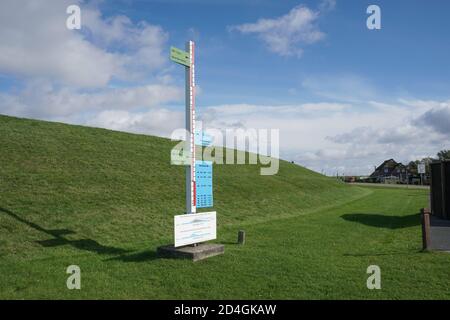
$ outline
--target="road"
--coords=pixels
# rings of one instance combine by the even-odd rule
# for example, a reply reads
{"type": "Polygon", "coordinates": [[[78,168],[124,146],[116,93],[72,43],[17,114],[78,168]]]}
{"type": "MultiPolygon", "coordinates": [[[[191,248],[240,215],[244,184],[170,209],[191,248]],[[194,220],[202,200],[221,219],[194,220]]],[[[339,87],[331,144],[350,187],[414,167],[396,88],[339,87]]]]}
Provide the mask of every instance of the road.
{"type": "Polygon", "coordinates": [[[355,185],[363,186],[378,187],[387,187],[398,188],[417,189],[422,189],[429,190],[429,186],[413,185],[392,184],[370,183],[350,183],[348,184],[355,185]]]}

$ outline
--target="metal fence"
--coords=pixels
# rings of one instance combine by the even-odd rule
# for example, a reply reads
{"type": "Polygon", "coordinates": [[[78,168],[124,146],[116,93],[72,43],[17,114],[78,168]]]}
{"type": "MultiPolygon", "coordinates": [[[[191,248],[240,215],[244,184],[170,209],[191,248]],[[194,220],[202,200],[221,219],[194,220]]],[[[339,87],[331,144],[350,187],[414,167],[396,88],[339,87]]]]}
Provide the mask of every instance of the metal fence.
{"type": "Polygon", "coordinates": [[[445,160],[447,161],[434,162],[430,164],[431,172],[431,194],[430,198],[431,202],[431,211],[434,216],[444,219],[450,220],[450,160],[445,160]]]}

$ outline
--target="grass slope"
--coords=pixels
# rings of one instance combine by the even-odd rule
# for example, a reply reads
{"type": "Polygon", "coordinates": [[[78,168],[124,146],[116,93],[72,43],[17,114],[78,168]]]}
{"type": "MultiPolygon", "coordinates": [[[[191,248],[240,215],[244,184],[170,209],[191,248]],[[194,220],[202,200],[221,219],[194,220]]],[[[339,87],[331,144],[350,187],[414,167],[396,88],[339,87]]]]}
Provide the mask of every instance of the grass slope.
{"type": "Polygon", "coordinates": [[[122,133],[105,130],[0,116],[0,148],[1,152],[0,183],[0,298],[373,298],[448,297],[449,281],[448,256],[444,254],[419,254],[420,244],[418,209],[426,204],[427,194],[424,190],[374,189],[347,186],[282,160],[277,176],[259,176],[259,166],[241,165],[218,165],[214,166],[215,204],[219,221],[218,241],[226,244],[226,255],[197,263],[155,258],[155,247],[171,242],[173,216],[184,211],[184,169],[170,164],[169,157],[173,142],[160,138],[122,133]],[[381,265],[383,274],[383,290],[373,292],[365,288],[366,268],[371,263],[381,265]],[[71,264],[80,265],[82,272],[82,290],[68,290],[65,285],[67,277],[65,270],[71,264]],[[249,242],[244,246],[234,245],[237,229],[245,227],[249,242]]]}
{"type": "MultiPolygon", "coordinates": [[[[2,153],[0,195],[0,207],[29,222],[21,221],[12,215],[2,214],[2,238],[0,254],[14,253],[28,255],[28,250],[50,252],[36,241],[49,239],[49,234],[31,226],[35,222],[45,229],[68,229],[74,232],[68,239],[90,238],[103,245],[134,250],[135,245],[169,241],[172,233],[173,215],[184,213],[184,167],[170,165],[170,150],[175,144],[167,139],[116,132],[107,130],[7,117],[0,117],[0,146],[2,153]]],[[[363,193],[359,188],[351,188],[293,164],[282,162],[278,176],[259,176],[259,167],[254,165],[218,165],[214,167],[215,208],[219,213],[219,225],[260,221],[288,215],[296,215],[321,205],[329,205],[363,193]]]]}

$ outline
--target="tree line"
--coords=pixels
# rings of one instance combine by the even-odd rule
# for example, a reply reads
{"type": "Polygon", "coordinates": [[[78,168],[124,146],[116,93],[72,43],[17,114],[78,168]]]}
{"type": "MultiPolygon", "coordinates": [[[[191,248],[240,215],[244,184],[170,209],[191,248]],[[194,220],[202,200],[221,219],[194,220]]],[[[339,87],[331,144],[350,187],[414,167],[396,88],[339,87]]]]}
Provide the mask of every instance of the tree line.
{"type": "Polygon", "coordinates": [[[445,149],[440,151],[436,154],[437,158],[429,157],[409,162],[408,167],[408,171],[413,174],[417,174],[418,168],[418,164],[423,163],[426,165],[426,173],[430,172],[429,169],[429,165],[434,161],[439,161],[450,160],[450,149],[448,150],[445,149]]]}

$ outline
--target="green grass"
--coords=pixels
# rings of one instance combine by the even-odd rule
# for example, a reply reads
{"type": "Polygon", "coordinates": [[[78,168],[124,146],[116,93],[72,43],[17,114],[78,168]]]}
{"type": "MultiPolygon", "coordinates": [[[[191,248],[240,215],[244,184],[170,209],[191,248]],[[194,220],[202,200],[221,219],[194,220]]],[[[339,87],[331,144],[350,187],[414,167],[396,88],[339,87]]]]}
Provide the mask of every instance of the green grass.
{"type": "Polygon", "coordinates": [[[219,225],[217,242],[226,243],[225,255],[198,262],[157,258],[154,251],[158,245],[171,243],[173,215],[182,213],[184,209],[184,168],[170,165],[170,149],[176,143],[160,138],[0,116],[0,299],[40,298],[138,298],[149,299],[182,298],[306,298],[380,298],[384,299],[419,298],[448,298],[450,286],[450,255],[443,253],[421,253],[419,209],[427,204],[427,193],[423,190],[368,188],[345,185],[282,160],[277,176],[260,176],[258,165],[215,165],[214,170],[214,193],[219,225]],[[367,290],[366,285],[366,268],[371,264],[380,265],[382,273],[382,290],[367,290]],[[66,267],[72,264],[80,265],[82,275],[82,290],[66,289],[66,267]],[[243,247],[235,244],[238,229],[246,229],[247,242],[243,247]]]}

